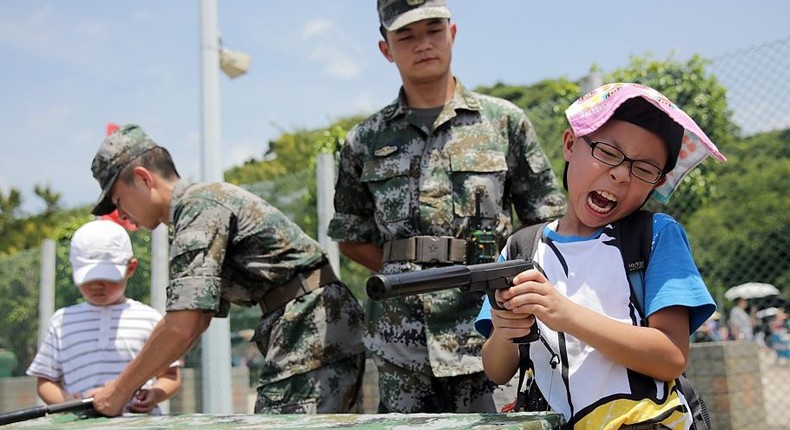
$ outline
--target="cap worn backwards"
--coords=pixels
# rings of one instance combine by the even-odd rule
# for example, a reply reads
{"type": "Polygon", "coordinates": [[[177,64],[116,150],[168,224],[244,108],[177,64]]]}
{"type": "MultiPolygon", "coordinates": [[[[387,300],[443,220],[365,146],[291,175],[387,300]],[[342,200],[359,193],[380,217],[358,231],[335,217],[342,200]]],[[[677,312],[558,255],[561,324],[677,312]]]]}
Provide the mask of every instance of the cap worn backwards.
{"type": "Polygon", "coordinates": [[[667,162],[663,169],[664,173],[672,171],[677,161],[680,151],[684,129],[681,125],[674,121],[669,116],[646,100],[640,96],[624,101],[615,111],[610,118],[610,120],[618,120],[628,122],[650,131],[659,136],[665,143],[668,149],[668,155],[667,162]]]}
{"type": "Polygon", "coordinates": [[[451,14],[446,4],[446,0],[377,0],[377,7],[381,26],[388,31],[395,31],[415,22],[428,19],[441,18],[450,18],[451,14]]]}
{"type": "Polygon", "coordinates": [[[101,280],[116,282],[123,280],[126,275],[128,263],[133,256],[131,241],[125,229],[113,221],[105,220],[95,220],[85,224],[75,231],[72,237],[70,247],[70,261],[72,266],[74,283],[78,286],[90,281],[101,280]]]}
{"type": "Polygon", "coordinates": [[[679,108],[662,94],[653,88],[634,83],[611,83],[602,86],[586,94],[573,103],[565,112],[570,127],[576,136],[585,136],[595,131],[611,119],[618,119],[633,123],[654,132],[665,141],[669,150],[669,163],[665,167],[666,181],[653,190],[652,196],[662,203],[666,203],[682,179],[709,155],[723,162],[726,158],[692,118],[679,108]],[[664,114],[665,118],[655,115],[656,110],[664,114]],[[630,101],[636,98],[641,98],[640,102],[630,101]]]}
{"type": "Polygon", "coordinates": [[[113,132],[103,140],[93,160],[91,168],[94,177],[99,184],[102,190],[98,200],[92,212],[95,215],[104,215],[113,211],[115,207],[111,200],[110,192],[120,172],[132,161],[149,150],[158,146],[138,125],[128,124],[113,132]]]}

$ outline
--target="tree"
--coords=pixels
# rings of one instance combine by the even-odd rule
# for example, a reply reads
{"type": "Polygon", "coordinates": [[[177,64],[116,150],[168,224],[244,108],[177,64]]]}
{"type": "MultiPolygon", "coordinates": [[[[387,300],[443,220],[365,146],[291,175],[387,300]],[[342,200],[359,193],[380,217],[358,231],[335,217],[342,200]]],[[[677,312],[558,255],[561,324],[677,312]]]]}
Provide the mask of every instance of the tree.
{"type": "Polygon", "coordinates": [[[696,260],[710,288],[719,296],[729,287],[751,281],[771,283],[787,293],[790,282],[790,253],[787,246],[787,239],[790,235],[790,200],[786,196],[786,187],[790,182],[790,129],[779,132],[762,133],[733,143],[727,155],[729,160],[718,172],[719,188],[727,191],[691,215],[686,226],[694,248],[696,260]]]}

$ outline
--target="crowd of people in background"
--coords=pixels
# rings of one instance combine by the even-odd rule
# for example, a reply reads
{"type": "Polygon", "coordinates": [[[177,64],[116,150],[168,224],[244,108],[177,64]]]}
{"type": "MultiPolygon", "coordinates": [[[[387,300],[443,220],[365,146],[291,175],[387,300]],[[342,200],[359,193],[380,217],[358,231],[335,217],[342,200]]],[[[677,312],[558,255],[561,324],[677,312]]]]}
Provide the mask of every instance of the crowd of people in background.
{"type": "Polygon", "coordinates": [[[775,355],[777,363],[785,364],[790,362],[790,327],[788,321],[788,314],[784,308],[778,307],[767,307],[759,310],[746,299],[738,298],[729,313],[728,319],[723,322],[721,313],[716,312],[691,336],[694,343],[742,340],[753,341],[759,344],[763,350],[775,355]]]}

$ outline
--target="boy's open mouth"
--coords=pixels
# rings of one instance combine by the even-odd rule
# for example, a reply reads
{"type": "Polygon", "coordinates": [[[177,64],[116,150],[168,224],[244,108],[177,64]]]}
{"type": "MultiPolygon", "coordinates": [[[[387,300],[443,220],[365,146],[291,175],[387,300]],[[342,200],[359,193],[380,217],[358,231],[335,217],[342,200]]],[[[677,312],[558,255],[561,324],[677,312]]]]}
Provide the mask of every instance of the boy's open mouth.
{"type": "Polygon", "coordinates": [[[604,191],[593,191],[588,194],[587,202],[591,209],[599,213],[604,214],[609,212],[615,208],[617,204],[617,198],[613,195],[604,191]]]}

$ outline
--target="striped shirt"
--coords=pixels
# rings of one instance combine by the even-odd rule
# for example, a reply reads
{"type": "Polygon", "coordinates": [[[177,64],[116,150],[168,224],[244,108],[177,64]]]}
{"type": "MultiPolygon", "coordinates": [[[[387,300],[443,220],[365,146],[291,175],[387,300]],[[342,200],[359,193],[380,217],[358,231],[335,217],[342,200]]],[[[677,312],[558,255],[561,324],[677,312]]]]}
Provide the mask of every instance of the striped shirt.
{"type": "MultiPolygon", "coordinates": [[[[137,356],[156,325],[162,318],[158,311],[128,297],[124,303],[107,306],[96,306],[86,302],[57,310],[52,317],[47,334],[30,366],[27,370],[27,375],[44,378],[61,383],[67,393],[84,393],[90,389],[103,386],[107,381],[116,379],[126,366],[130,362],[137,356]]],[[[153,380],[149,380],[144,386],[153,385],[153,380]]],[[[180,365],[179,361],[172,364],[180,365]]]]}

